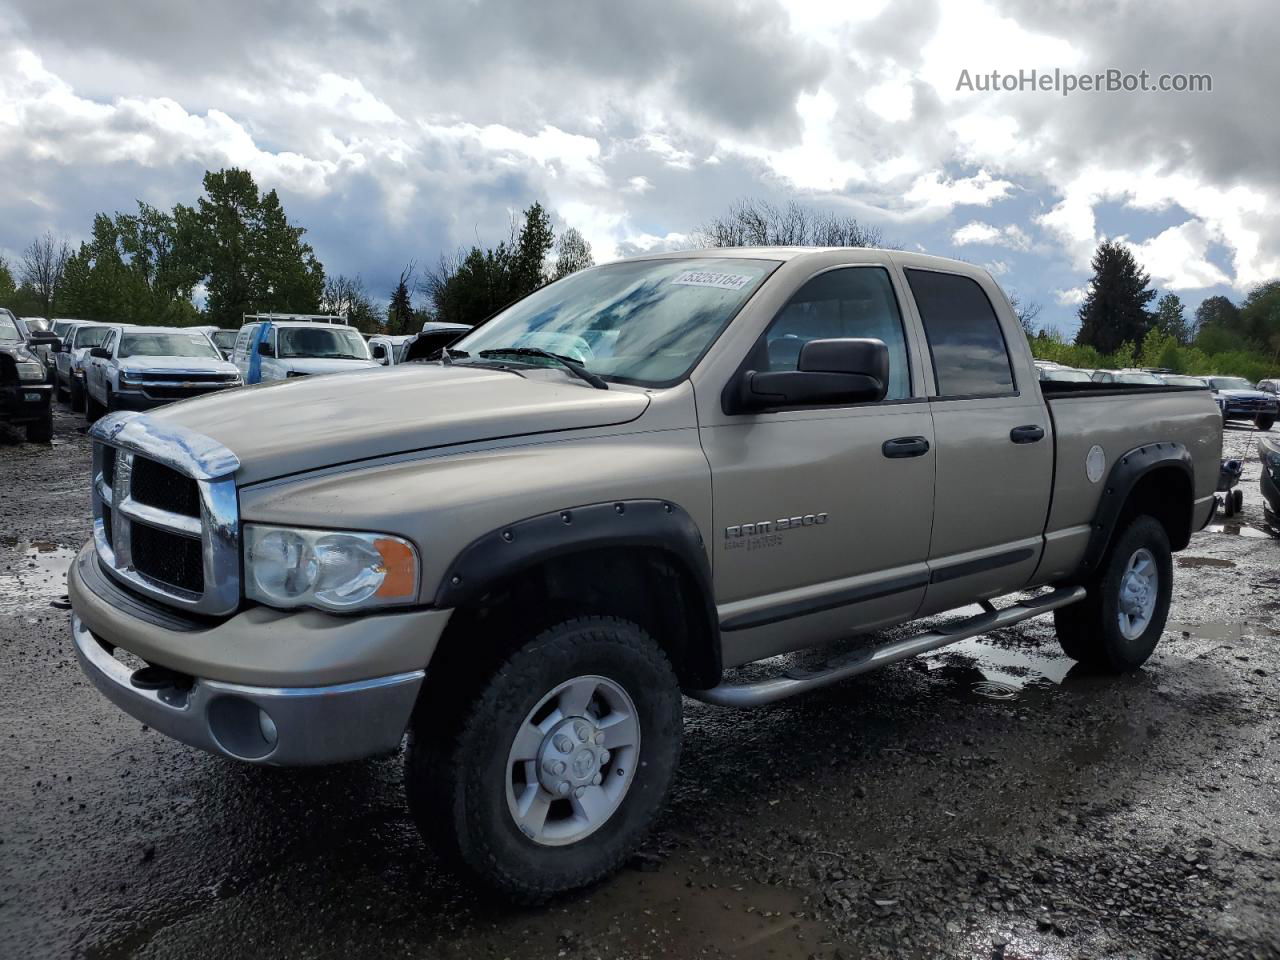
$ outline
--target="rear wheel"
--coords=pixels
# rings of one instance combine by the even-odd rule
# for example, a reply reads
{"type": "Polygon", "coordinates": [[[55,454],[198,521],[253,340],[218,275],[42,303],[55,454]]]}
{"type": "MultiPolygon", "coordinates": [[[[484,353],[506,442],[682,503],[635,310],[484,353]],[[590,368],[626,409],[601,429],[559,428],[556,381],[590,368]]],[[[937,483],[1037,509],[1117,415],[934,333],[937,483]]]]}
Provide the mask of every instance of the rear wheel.
{"type": "Polygon", "coordinates": [[[1160,522],[1144,514],[1133,519],[1117,537],[1101,570],[1089,585],[1086,599],[1055,611],[1055,624],[1061,645],[1069,657],[1087,665],[1115,673],[1138,669],[1150,656],[1164,630],[1172,594],[1172,557],[1167,534],[1160,522]]]}
{"type": "Polygon", "coordinates": [[[69,394],[67,388],[63,386],[61,378],[55,373],[54,378],[56,401],[62,403],[67,403],[69,399],[69,394]]]}
{"type": "Polygon", "coordinates": [[[597,881],[618,867],[636,848],[664,803],[678,762],[682,733],[681,693],[669,661],[653,639],[633,623],[607,616],[565,620],[518,648],[459,705],[423,702],[415,714],[406,762],[406,790],[411,809],[422,833],[446,858],[485,885],[519,901],[534,902],[597,881]]]}
{"type": "Polygon", "coordinates": [[[72,412],[84,412],[85,408],[85,392],[83,386],[73,378],[69,387],[70,405],[72,412]]]}
{"type": "Polygon", "coordinates": [[[106,411],[103,405],[98,402],[87,389],[84,392],[84,405],[86,421],[92,423],[101,417],[106,411]]]}

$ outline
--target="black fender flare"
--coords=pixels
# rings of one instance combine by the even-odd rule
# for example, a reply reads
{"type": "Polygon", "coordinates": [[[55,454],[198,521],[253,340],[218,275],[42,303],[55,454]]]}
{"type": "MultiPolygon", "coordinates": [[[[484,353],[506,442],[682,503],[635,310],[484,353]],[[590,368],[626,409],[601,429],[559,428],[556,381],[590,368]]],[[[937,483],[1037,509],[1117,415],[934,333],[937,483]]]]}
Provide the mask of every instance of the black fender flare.
{"type": "Polygon", "coordinates": [[[1114,463],[1107,477],[1092,523],[1090,538],[1078,572],[1084,578],[1099,567],[1116,532],[1116,527],[1131,493],[1141,479],[1155,470],[1172,467],[1184,472],[1194,492],[1194,476],[1191,453],[1179,442],[1163,441],[1143,445],[1129,450],[1114,463]]]}
{"type": "Polygon", "coordinates": [[[635,499],[580,505],[529,517],[503,526],[482,535],[463,548],[448,567],[437,588],[432,605],[441,608],[452,608],[476,602],[494,585],[554,558],[597,548],[652,548],[673,556],[695,582],[711,648],[709,669],[718,676],[721,662],[719,629],[710,563],[700,529],[686,510],[669,500],[635,499]]]}

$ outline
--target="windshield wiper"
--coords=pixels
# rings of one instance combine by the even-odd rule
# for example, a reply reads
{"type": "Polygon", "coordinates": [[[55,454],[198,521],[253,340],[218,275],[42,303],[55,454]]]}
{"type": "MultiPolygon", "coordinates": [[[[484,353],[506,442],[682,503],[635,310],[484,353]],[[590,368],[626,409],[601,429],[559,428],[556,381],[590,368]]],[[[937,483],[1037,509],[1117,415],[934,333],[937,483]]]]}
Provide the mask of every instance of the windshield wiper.
{"type": "Polygon", "coordinates": [[[549,359],[556,361],[575,376],[597,389],[609,389],[608,384],[603,378],[589,371],[577,361],[565,356],[534,347],[506,347],[479,351],[479,357],[488,357],[500,355],[508,355],[534,357],[549,359]]]}

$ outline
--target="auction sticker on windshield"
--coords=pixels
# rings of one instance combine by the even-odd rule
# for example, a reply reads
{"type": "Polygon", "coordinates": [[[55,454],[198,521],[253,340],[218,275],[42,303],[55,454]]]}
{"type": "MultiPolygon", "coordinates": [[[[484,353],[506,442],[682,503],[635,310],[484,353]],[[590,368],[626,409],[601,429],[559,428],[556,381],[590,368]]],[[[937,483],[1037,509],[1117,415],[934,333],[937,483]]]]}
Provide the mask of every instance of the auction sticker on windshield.
{"type": "Polygon", "coordinates": [[[687,271],[676,276],[671,282],[676,285],[700,286],[731,290],[739,290],[755,279],[747,275],[702,271],[687,271]]]}

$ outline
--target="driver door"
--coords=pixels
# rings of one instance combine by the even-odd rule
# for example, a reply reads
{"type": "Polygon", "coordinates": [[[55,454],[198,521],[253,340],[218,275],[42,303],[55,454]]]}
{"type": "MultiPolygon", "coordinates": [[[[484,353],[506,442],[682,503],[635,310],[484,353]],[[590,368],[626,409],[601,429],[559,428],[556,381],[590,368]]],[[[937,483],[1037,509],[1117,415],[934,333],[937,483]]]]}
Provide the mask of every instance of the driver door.
{"type": "Polygon", "coordinates": [[[700,409],[700,436],[712,473],[714,528],[713,565],[725,665],[743,663],[912,617],[925,591],[934,491],[933,428],[913,335],[909,335],[896,275],[885,266],[872,263],[824,269],[801,284],[754,344],[739,370],[794,370],[803,344],[814,339],[859,337],[881,339],[890,351],[889,387],[883,401],[726,414],[722,409],[700,409]]]}

